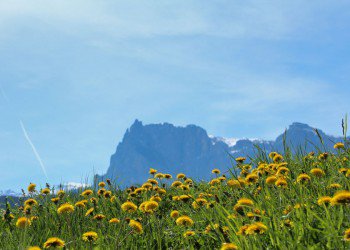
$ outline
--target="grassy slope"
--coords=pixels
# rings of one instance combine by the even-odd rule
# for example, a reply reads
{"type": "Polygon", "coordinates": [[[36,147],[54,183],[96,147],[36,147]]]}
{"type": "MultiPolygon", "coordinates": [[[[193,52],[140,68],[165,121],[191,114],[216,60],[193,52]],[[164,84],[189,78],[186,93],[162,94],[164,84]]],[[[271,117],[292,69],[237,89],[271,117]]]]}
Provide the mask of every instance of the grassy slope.
{"type": "MultiPolygon", "coordinates": [[[[57,214],[57,208],[62,204],[67,203],[74,204],[84,198],[80,194],[66,193],[56,205],[50,200],[56,195],[33,195],[39,204],[32,207],[28,215],[16,207],[10,209],[15,218],[11,221],[0,220],[0,249],[24,249],[32,245],[42,246],[49,237],[58,237],[65,241],[67,249],[87,249],[91,247],[98,249],[162,249],[166,248],[181,249],[219,249],[223,242],[233,242],[241,249],[341,249],[350,248],[350,243],[343,240],[344,231],[350,227],[349,205],[320,205],[316,202],[322,196],[334,196],[337,191],[350,189],[349,178],[338,169],[349,166],[349,150],[340,150],[335,155],[330,154],[325,161],[316,156],[300,155],[292,156],[288,154],[283,156],[290,173],[284,176],[288,186],[284,188],[266,184],[266,178],[273,175],[283,179],[282,175],[275,174],[282,165],[275,163],[261,152],[259,157],[252,159],[253,169],[246,171],[255,173],[259,178],[255,181],[249,181],[240,188],[229,186],[228,181],[241,177],[241,185],[246,175],[244,170],[240,176],[233,176],[233,169],[249,168],[249,165],[235,163],[230,172],[225,174],[226,180],[208,183],[194,183],[186,190],[169,186],[173,180],[158,180],[160,187],[165,187],[166,194],[162,194],[158,209],[153,213],[144,213],[139,209],[133,213],[124,212],[120,207],[126,200],[130,200],[138,206],[158,193],[154,190],[146,190],[137,195],[130,196],[130,192],[117,189],[114,184],[106,186],[106,190],[112,191],[113,200],[97,195],[96,190],[89,198],[85,208],[75,207],[74,213],[66,214],[57,214]],[[251,225],[261,221],[267,228],[264,232],[247,235],[237,235],[243,225],[251,225]],[[187,227],[176,225],[175,220],[169,216],[172,210],[178,210],[181,215],[187,215],[195,221],[193,225],[187,227]],[[39,216],[37,220],[33,220],[30,226],[23,229],[15,227],[16,219],[21,216],[39,216]],[[91,245],[82,240],[82,234],[88,231],[96,231],[99,239],[91,245]],[[243,206],[243,212],[233,210],[238,200],[244,197],[253,201],[253,206],[243,206]],[[140,221],[143,227],[143,234],[135,233],[128,224],[128,218],[140,221]],[[106,217],[100,221],[84,215],[89,208],[95,208],[95,214],[102,214],[106,217]],[[196,209],[192,204],[197,197],[204,197],[209,203],[196,209]],[[303,184],[296,181],[298,176],[306,172],[312,180],[303,184]],[[319,178],[309,173],[316,166],[324,171],[325,175],[319,178]],[[191,195],[191,199],[186,202],[173,198],[185,194],[191,195]],[[120,223],[112,225],[108,221],[112,218],[120,218],[120,223]],[[195,236],[184,237],[183,234],[189,230],[195,231],[195,236]],[[328,188],[332,183],[338,183],[340,188],[328,188]],[[91,203],[91,197],[97,198],[97,204],[91,203]],[[211,230],[207,229],[210,224],[211,230]]],[[[220,175],[213,174],[213,179],[217,179],[220,175]]]]}

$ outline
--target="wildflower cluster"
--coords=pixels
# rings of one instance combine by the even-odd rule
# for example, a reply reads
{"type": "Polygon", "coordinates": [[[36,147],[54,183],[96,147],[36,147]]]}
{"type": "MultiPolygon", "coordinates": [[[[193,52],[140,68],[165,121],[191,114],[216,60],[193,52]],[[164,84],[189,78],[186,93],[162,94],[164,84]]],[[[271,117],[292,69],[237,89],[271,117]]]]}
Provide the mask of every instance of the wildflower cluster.
{"type": "Polygon", "coordinates": [[[0,225],[0,248],[43,249],[50,248],[89,249],[143,248],[150,249],[159,248],[163,249],[170,248],[183,249],[192,248],[215,249],[297,249],[312,246],[324,246],[335,249],[350,248],[350,219],[347,215],[350,211],[350,174],[349,151],[344,143],[335,143],[333,152],[325,152],[291,155],[272,152],[263,156],[249,159],[242,157],[235,158],[235,163],[227,172],[215,167],[211,172],[212,178],[205,182],[196,182],[184,173],[174,175],[160,172],[153,168],[149,169],[149,177],[142,184],[119,189],[110,179],[96,183],[96,188],[91,187],[73,192],[51,189],[49,185],[42,189],[32,182],[28,185],[26,195],[22,197],[17,205],[12,207],[7,204],[0,225]]]}

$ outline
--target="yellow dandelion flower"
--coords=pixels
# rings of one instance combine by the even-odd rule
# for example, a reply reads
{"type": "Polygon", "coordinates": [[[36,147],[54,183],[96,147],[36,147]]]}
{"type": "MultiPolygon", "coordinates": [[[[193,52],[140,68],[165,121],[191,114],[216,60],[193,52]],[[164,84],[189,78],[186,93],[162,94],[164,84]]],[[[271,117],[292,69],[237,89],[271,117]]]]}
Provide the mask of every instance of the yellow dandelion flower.
{"type": "Polygon", "coordinates": [[[306,207],[306,204],[302,204],[298,203],[293,207],[296,209],[298,209],[302,207],[302,206],[306,207]]]}
{"type": "Polygon", "coordinates": [[[27,205],[24,207],[24,212],[25,210],[26,214],[30,214],[32,207],[32,206],[27,205]]]}
{"type": "Polygon", "coordinates": [[[154,178],[161,179],[163,179],[165,177],[164,174],[160,173],[156,173],[158,174],[155,174],[154,178]]]}
{"type": "Polygon", "coordinates": [[[103,182],[99,182],[98,185],[100,188],[104,188],[106,186],[105,182],[101,181],[103,182]]]}
{"type": "Polygon", "coordinates": [[[190,195],[180,195],[179,198],[179,200],[186,202],[188,201],[193,197],[190,195]]]}
{"type": "Polygon", "coordinates": [[[257,174],[251,173],[252,174],[248,174],[245,179],[245,180],[248,184],[255,183],[258,181],[259,177],[257,174]]]}
{"type": "Polygon", "coordinates": [[[65,195],[65,191],[64,190],[60,190],[57,192],[57,196],[61,198],[65,195]]]}
{"type": "Polygon", "coordinates": [[[26,249],[28,250],[41,250],[41,248],[37,246],[31,246],[26,249]]]}
{"type": "Polygon", "coordinates": [[[341,185],[338,183],[333,183],[329,185],[328,188],[333,189],[337,189],[341,188],[341,185]]]}
{"type": "Polygon", "coordinates": [[[337,143],[333,146],[335,150],[336,149],[344,149],[344,143],[339,142],[337,143]]]}
{"type": "Polygon", "coordinates": [[[213,186],[216,185],[220,184],[222,182],[217,178],[213,179],[209,182],[209,185],[213,186]]]}
{"type": "Polygon", "coordinates": [[[50,189],[49,188],[45,188],[41,190],[41,194],[48,195],[46,194],[50,194],[50,189]]]}
{"type": "Polygon", "coordinates": [[[128,201],[124,203],[121,206],[122,210],[127,212],[132,213],[136,211],[137,210],[137,206],[132,202],[128,201]]]}
{"type": "Polygon", "coordinates": [[[279,178],[275,183],[275,184],[277,187],[286,188],[288,185],[287,181],[283,178],[279,178]]]}
{"type": "Polygon", "coordinates": [[[134,231],[140,234],[144,233],[143,232],[143,228],[141,223],[135,220],[130,220],[129,225],[133,230],[134,231]]]}
{"type": "Polygon", "coordinates": [[[79,201],[75,203],[76,208],[77,207],[84,208],[86,206],[87,200],[82,200],[84,201],[79,201]]]}
{"type": "Polygon", "coordinates": [[[177,174],[177,178],[176,176],[177,179],[182,179],[186,177],[186,175],[182,173],[177,174]]]}
{"type": "Polygon", "coordinates": [[[159,195],[155,195],[151,197],[150,200],[151,201],[153,201],[158,203],[163,200],[162,199],[159,195]]]}
{"type": "Polygon", "coordinates": [[[68,203],[64,203],[66,204],[62,204],[57,210],[58,214],[68,214],[73,212],[74,210],[74,206],[68,203]]]}
{"type": "Polygon", "coordinates": [[[220,249],[221,250],[237,250],[238,248],[238,246],[232,243],[223,243],[220,249]]]}
{"type": "Polygon", "coordinates": [[[85,216],[93,215],[94,211],[94,208],[91,208],[88,210],[87,211],[85,214],[85,216]]]}
{"type": "Polygon", "coordinates": [[[272,159],[279,153],[276,152],[270,152],[268,156],[270,156],[268,157],[272,159]]]}
{"type": "Polygon", "coordinates": [[[108,199],[112,197],[112,192],[110,191],[105,191],[103,196],[107,199],[108,199]]]}
{"type": "Polygon", "coordinates": [[[23,229],[31,225],[31,221],[27,218],[25,217],[21,217],[19,218],[18,218],[16,223],[16,227],[23,229]]]}
{"type": "Polygon", "coordinates": [[[31,216],[30,219],[30,221],[34,221],[39,219],[39,217],[37,216],[31,216]]]}
{"type": "Polygon", "coordinates": [[[161,195],[166,194],[166,190],[161,188],[159,188],[158,190],[157,188],[157,193],[161,195]]]}
{"type": "Polygon", "coordinates": [[[140,194],[146,191],[148,189],[146,189],[142,187],[138,188],[136,188],[134,192],[134,193],[139,194],[140,194]]]}
{"type": "Polygon", "coordinates": [[[33,206],[38,204],[36,200],[32,198],[30,198],[28,199],[24,202],[25,207],[26,206],[33,206]]]}
{"type": "Polygon", "coordinates": [[[283,161],[283,156],[279,154],[277,154],[273,157],[273,161],[276,163],[283,161]]]}
{"type": "Polygon", "coordinates": [[[235,160],[236,162],[241,164],[247,159],[244,157],[237,157],[235,160]]]}
{"type": "Polygon", "coordinates": [[[277,164],[277,169],[281,167],[285,167],[289,164],[286,162],[282,162],[277,164]]]}
{"type": "Polygon", "coordinates": [[[277,175],[288,175],[290,171],[287,167],[281,167],[277,169],[277,175]]]}
{"type": "Polygon", "coordinates": [[[185,180],[184,183],[187,184],[193,184],[193,180],[189,178],[185,180]]]}
{"type": "Polygon", "coordinates": [[[147,183],[144,183],[141,187],[149,190],[150,189],[153,187],[151,183],[145,182],[147,183]]]}
{"type": "Polygon", "coordinates": [[[277,181],[277,177],[275,176],[270,176],[268,177],[267,177],[265,182],[267,183],[265,184],[272,185],[277,181]]]}
{"type": "Polygon", "coordinates": [[[309,175],[302,173],[304,174],[300,174],[297,178],[297,182],[300,183],[309,183],[307,182],[311,181],[311,177],[309,175]]]}
{"type": "Polygon", "coordinates": [[[93,197],[91,199],[90,197],[90,202],[94,204],[97,204],[98,200],[97,198],[93,197]]]}
{"type": "Polygon", "coordinates": [[[55,204],[57,204],[59,202],[60,198],[56,197],[54,198],[52,198],[51,201],[55,204]]]}
{"type": "Polygon", "coordinates": [[[193,200],[192,206],[194,209],[198,209],[200,207],[204,206],[209,202],[205,199],[203,198],[197,198],[194,202],[193,200]]]}
{"type": "Polygon", "coordinates": [[[329,196],[322,196],[324,197],[320,197],[317,202],[318,204],[319,205],[328,204],[330,203],[332,198],[329,196]]]}
{"type": "MultiPolygon", "coordinates": [[[[249,171],[252,167],[252,165],[248,164],[244,165],[243,164],[242,169],[249,171]]],[[[252,170],[255,171],[256,171],[256,169],[252,170]]]]}
{"type": "Polygon", "coordinates": [[[248,226],[248,228],[246,230],[246,234],[250,235],[253,234],[261,234],[265,233],[268,229],[267,226],[260,222],[255,222],[257,223],[254,223],[248,226]]]}
{"type": "Polygon", "coordinates": [[[185,238],[190,237],[195,235],[195,232],[193,231],[186,231],[183,235],[185,238]]]}
{"type": "Polygon", "coordinates": [[[152,168],[150,168],[149,173],[150,174],[155,175],[153,174],[157,173],[157,170],[156,170],[152,168]]]}
{"type": "Polygon", "coordinates": [[[236,234],[239,235],[245,235],[248,233],[246,232],[249,226],[250,225],[243,225],[243,227],[242,225],[236,234]]]}
{"type": "Polygon", "coordinates": [[[55,237],[51,237],[53,238],[50,238],[45,242],[43,247],[46,249],[53,247],[54,248],[63,248],[65,246],[65,242],[59,238],[55,237]]]}
{"type": "Polygon", "coordinates": [[[151,183],[153,185],[158,185],[158,181],[154,179],[148,179],[147,182],[151,183]]]}
{"type": "Polygon", "coordinates": [[[348,171],[350,169],[346,168],[342,167],[344,168],[341,168],[337,171],[340,173],[345,175],[348,171]]]}
{"type": "Polygon", "coordinates": [[[174,181],[171,185],[171,187],[178,187],[182,185],[182,182],[180,181],[174,181]]]}
{"type": "Polygon", "coordinates": [[[238,205],[249,206],[253,206],[254,202],[250,199],[246,198],[242,198],[238,200],[237,203],[238,205]]]}
{"type": "Polygon", "coordinates": [[[226,180],[226,177],[225,176],[221,176],[217,178],[219,179],[218,180],[222,182],[226,180]]]}
{"type": "Polygon", "coordinates": [[[350,203],[350,192],[345,190],[343,191],[337,192],[330,201],[331,205],[335,205],[348,204],[350,203]]]}
{"type": "Polygon", "coordinates": [[[321,177],[325,175],[325,173],[322,169],[318,168],[315,168],[311,169],[310,173],[315,176],[317,177],[321,177]]]}
{"type": "Polygon", "coordinates": [[[141,203],[139,207],[139,210],[145,213],[145,211],[146,213],[145,208],[147,201],[145,201],[141,203]]]}
{"type": "Polygon", "coordinates": [[[156,209],[157,211],[158,206],[159,206],[157,202],[155,201],[147,201],[145,205],[145,211],[149,213],[151,213],[155,211],[156,209]]]}
{"type": "Polygon", "coordinates": [[[188,216],[183,215],[185,216],[180,216],[180,217],[176,219],[176,224],[180,226],[180,225],[183,226],[192,226],[194,223],[192,219],[188,216]]]}
{"type": "Polygon", "coordinates": [[[120,223],[120,220],[116,218],[113,218],[109,220],[109,223],[112,224],[116,224],[120,223]]]}
{"type": "MultiPolygon", "coordinates": [[[[208,225],[205,229],[205,233],[207,234],[211,232],[212,230],[212,229],[211,225],[208,225]]],[[[219,224],[215,224],[214,226],[217,225],[219,224]]]]}
{"type": "Polygon", "coordinates": [[[329,156],[327,152],[323,153],[321,153],[318,157],[319,160],[327,160],[328,156],[329,156]]]}
{"type": "Polygon", "coordinates": [[[172,200],[175,201],[179,201],[180,199],[180,197],[178,196],[172,196],[172,200]]]}
{"type": "Polygon", "coordinates": [[[98,190],[97,193],[99,196],[105,195],[104,194],[106,191],[106,189],[102,188],[98,190]]]}
{"type": "Polygon", "coordinates": [[[117,198],[116,196],[112,196],[110,199],[111,204],[112,203],[116,202],[117,198]]]}
{"type": "Polygon", "coordinates": [[[283,210],[283,214],[286,215],[292,211],[293,209],[294,208],[290,205],[289,205],[283,210]]]}
{"type": "Polygon", "coordinates": [[[170,214],[171,218],[175,218],[174,219],[178,217],[179,216],[179,212],[177,210],[173,210],[170,214]]]}
{"type": "Polygon", "coordinates": [[[93,191],[90,189],[86,189],[88,190],[83,191],[81,195],[84,196],[89,196],[93,194],[93,191]]]}
{"type": "Polygon", "coordinates": [[[293,227],[294,225],[294,223],[289,219],[287,219],[282,222],[282,226],[289,227],[293,227]]]}
{"type": "Polygon", "coordinates": [[[95,220],[100,221],[104,219],[105,219],[105,215],[101,214],[97,214],[92,218],[95,220]]]}
{"type": "Polygon", "coordinates": [[[220,174],[220,170],[218,169],[213,169],[211,172],[214,174],[220,174]]]}
{"type": "Polygon", "coordinates": [[[27,189],[29,190],[27,191],[31,193],[35,192],[36,184],[32,183],[30,183],[27,189]]]}
{"type": "Polygon", "coordinates": [[[233,188],[241,188],[241,183],[237,180],[228,180],[227,183],[227,185],[233,188]]]}
{"type": "Polygon", "coordinates": [[[84,233],[82,236],[83,241],[90,242],[96,241],[98,239],[98,235],[97,233],[93,231],[89,231],[89,232],[84,233]]]}
{"type": "Polygon", "coordinates": [[[168,174],[165,174],[164,177],[166,179],[172,179],[172,175],[168,174]]]}
{"type": "Polygon", "coordinates": [[[346,241],[350,241],[350,228],[348,229],[344,232],[344,237],[342,238],[346,241]]]}

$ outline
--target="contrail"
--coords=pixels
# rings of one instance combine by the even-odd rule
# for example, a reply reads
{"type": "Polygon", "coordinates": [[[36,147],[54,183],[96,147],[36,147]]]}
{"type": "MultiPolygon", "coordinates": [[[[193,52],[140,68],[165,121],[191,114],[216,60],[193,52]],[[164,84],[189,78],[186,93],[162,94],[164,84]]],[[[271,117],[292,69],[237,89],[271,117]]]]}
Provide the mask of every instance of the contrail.
{"type": "MultiPolygon", "coordinates": [[[[31,140],[28,134],[23,122],[17,113],[17,117],[19,117],[19,121],[24,135],[27,141],[30,145],[37,160],[38,160],[39,164],[41,167],[46,178],[46,180],[48,180],[48,176],[46,170],[46,168],[39,154],[31,140]]],[[[9,99],[5,93],[4,88],[3,90],[1,83],[0,86],[0,90],[1,94],[11,110],[12,107],[9,100],[9,99]]],[[[15,111],[14,113],[16,113],[15,111]]]]}
{"type": "Polygon", "coordinates": [[[23,120],[20,120],[20,124],[24,135],[26,139],[30,145],[40,165],[46,177],[47,180],[48,178],[45,166],[43,163],[43,162],[39,154],[31,140],[26,130],[22,121],[23,120]]]}

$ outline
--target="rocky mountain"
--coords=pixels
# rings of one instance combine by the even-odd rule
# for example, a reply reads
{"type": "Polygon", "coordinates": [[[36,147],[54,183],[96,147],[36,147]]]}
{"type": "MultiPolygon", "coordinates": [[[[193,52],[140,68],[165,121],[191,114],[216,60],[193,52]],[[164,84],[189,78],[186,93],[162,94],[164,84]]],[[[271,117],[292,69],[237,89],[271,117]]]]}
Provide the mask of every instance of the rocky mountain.
{"type": "MultiPolygon", "coordinates": [[[[157,169],[162,172],[174,174],[183,172],[196,179],[208,179],[213,168],[218,168],[225,171],[231,165],[230,154],[234,157],[254,155],[257,151],[256,146],[265,150],[266,152],[275,151],[283,152],[284,146],[284,141],[291,147],[294,152],[300,148],[308,152],[319,148],[324,150],[319,138],[314,129],[306,124],[300,123],[294,123],[283,133],[273,141],[242,139],[231,139],[212,136],[208,136],[207,132],[201,127],[194,125],[189,125],[185,127],[178,127],[168,123],[158,124],[143,125],[141,121],[136,120],[132,126],[127,130],[122,141],[117,147],[115,154],[112,155],[109,167],[106,174],[98,177],[98,179],[104,179],[109,178],[114,179],[121,185],[125,185],[142,183],[148,176],[148,171],[150,167],[157,169]]],[[[320,130],[317,130],[323,139],[325,147],[331,149],[334,142],[341,141],[341,138],[329,136],[320,130]]]]}
{"type": "Polygon", "coordinates": [[[21,193],[16,192],[10,189],[6,190],[0,191],[0,196],[6,196],[17,197],[21,196],[21,193]]]}
{"type": "Polygon", "coordinates": [[[6,206],[6,199],[10,204],[12,206],[17,203],[18,203],[19,199],[19,198],[21,195],[21,194],[9,189],[9,190],[0,191],[0,209],[4,209],[6,206]]]}

